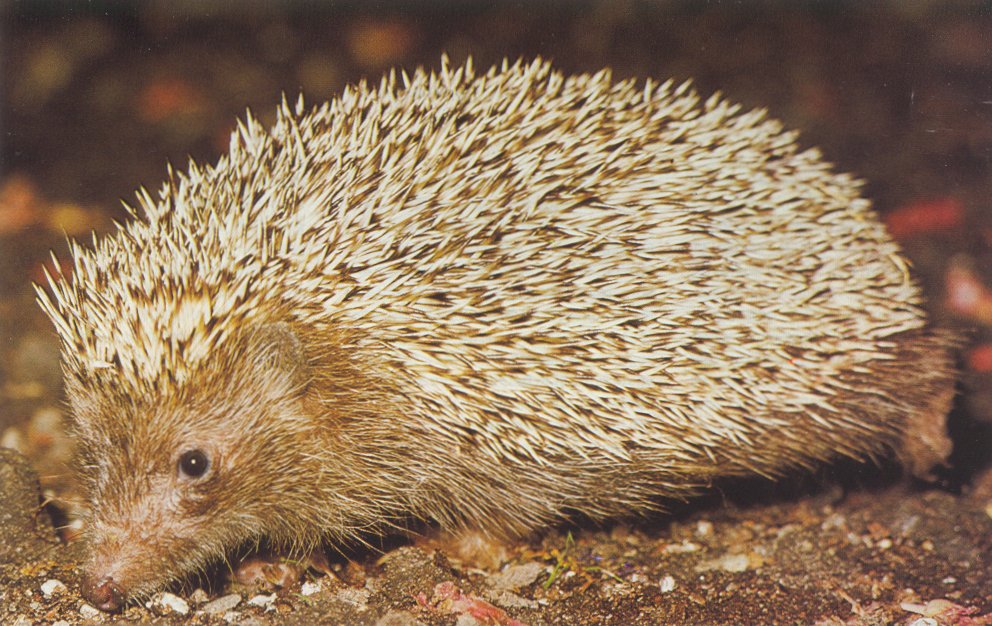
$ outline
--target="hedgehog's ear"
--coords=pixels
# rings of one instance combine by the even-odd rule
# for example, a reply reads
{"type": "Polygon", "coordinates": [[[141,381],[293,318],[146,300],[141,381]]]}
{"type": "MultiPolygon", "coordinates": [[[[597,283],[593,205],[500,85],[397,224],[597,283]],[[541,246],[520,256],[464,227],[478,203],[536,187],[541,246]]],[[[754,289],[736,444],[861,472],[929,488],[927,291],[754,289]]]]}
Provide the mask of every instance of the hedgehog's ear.
{"type": "Polygon", "coordinates": [[[293,392],[302,393],[310,382],[310,369],[306,357],[303,344],[298,335],[289,324],[282,322],[260,324],[253,326],[250,333],[250,340],[252,365],[258,369],[260,375],[267,377],[280,376],[284,378],[293,392]]]}

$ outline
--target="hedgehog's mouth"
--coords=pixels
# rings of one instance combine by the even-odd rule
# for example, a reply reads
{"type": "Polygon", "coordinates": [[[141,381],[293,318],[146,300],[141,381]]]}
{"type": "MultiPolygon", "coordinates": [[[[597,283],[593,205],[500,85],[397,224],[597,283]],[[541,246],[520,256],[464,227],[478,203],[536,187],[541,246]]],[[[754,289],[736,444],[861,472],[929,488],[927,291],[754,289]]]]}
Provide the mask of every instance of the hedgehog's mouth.
{"type": "Polygon", "coordinates": [[[161,525],[143,520],[142,524],[126,527],[93,523],[88,538],[89,559],[84,569],[85,574],[80,590],[84,598],[97,609],[109,612],[119,611],[130,601],[148,596],[166,586],[178,576],[184,576],[193,571],[211,554],[203,550],[200,544],[186,538],[145,532],[144,528],[149,527],[161,532],[161,525]]]}

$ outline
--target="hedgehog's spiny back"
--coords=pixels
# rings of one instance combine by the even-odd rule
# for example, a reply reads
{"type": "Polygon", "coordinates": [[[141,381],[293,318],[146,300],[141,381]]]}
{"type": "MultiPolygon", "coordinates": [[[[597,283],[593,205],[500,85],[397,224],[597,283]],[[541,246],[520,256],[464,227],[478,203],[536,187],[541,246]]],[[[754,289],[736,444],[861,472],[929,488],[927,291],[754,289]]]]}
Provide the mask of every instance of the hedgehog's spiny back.
{"type": "Polygon", "coordinates": [[[678,437],[690,437],[703,450],[754,439],[756,421],[810,413],[817,421],[834,419],[833,395],[849,393],[837,374],[882,358],[891,337],[924,326],[917,291],[906,277],[897,252],[849,177],[832,174],[814,151],[798,153],[793,136],[758,112],[745,113],[715,96],[703,104],[687,86],[613,83],[608,73],[566,78],[539,62],[504,67],[477,78],[469,67],[384,81],[377,91],[358,86],[309,115],[284,105],[274,128],[266,133],[251,118],[235,133],[230,152],[218,165],[175,176],[156,201],[141,196],[145,217],[87,252],[75,247],[76,276],[54,286],[56,302],[46,307],[59,327],[71,376],[111,380],[137,390],[189,382],[234,329],[277,312],[299,322],[344,327],[369,341],[356,347],[376,352],[399,396],[409,398],[441,435],[481,430],[480,447],[493,454],[547,459],[583,448],[625,459],[627,441],[676,455],[678,437]]]}

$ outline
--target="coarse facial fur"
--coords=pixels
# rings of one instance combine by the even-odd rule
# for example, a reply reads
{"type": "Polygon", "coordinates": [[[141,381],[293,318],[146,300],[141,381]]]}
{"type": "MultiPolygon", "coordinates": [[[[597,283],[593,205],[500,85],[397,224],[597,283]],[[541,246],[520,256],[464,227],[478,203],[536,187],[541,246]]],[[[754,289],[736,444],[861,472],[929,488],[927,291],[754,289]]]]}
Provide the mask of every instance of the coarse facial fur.
{"type": "Polygon", "coordinates": [[[745,113],[717,96],[703,101],[687,85],[614,83],[608,73],[565,77],[540,62],[502,66],[477,77],[471,66],[385,79],[377,90],[362,84],[316,110],[284,105],[271,131],[248,118],[217,166],[170,174],[156,201],[142,191],[140,216],[88,250],[73,244],[74,277],[57,279],[39,298],[61,334],[67,390],[92,510],[87,530],[93,551],[84,592],[104,609],[193,572],[240,543],[262,538],[299,550],[385,530],[408,516],[496,533],[517,534],[573,513],[599,518],[645,511],[664,497],[681,497],[721,476],[755,473],[772,476],[839,456],[863,458],[901,450],[923,430],[928,438],[912,460],[922,467],[946,454],[940,429],[953,377],[942,338],[931,333],[905,262],[850,176],[834,173],[815,150],[799,151],[793,135],[759,111],[745,113]],[[195,449],[210,463],[205,474],[194,478],[183,471],[183,455],[195,449]]]}

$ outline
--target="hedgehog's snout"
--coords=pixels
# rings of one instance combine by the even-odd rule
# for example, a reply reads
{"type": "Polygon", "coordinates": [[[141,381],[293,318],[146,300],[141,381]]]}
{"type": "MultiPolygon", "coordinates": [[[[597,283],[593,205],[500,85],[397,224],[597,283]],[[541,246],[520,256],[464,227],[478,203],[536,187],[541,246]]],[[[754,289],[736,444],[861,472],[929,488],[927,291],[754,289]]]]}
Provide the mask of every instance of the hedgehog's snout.
{"type": "Polygon", "coordinates": [[[119,610],[123,603],[126,595],[120,585],[107,575],[101,578],[86,577],[82,585],[82,594],[86,600],[99,609],[108,612],[113,612],[119,610]]]}

